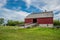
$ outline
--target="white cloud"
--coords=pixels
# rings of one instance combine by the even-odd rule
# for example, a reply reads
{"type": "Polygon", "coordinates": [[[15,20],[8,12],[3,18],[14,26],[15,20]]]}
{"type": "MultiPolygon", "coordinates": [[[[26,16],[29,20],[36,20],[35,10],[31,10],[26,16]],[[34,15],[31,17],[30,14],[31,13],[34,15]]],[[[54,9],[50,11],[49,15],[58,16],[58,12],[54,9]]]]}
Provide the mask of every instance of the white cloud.
{"type": "Polygon", "coordinates": [[[5,5],[7,0],[0,0],[0,8],[5,5]]]}
{"type": "MultiPolygon", "coordinates": [[[[60,10],[60,0],[22,0],[25,1],[28,8],[29,8],[31,4],[32,5],[35,7],[44,11],[44,10],[51,11],[53,10],[55,12],[58,10],[60,10]],[[42,6],[43,5],[45,6],[42,6]]],[[[20,11],[22,10],[18,11],[10,10],[5,8],[1,8],[7,3],[6,1],[8,0],[0,0],[0,16],[2,13],[2,17],[7,18],[5,19],[9,19],[20,20],[21,19],[22,20],[30,13],[28,13],[24,11],[20,11]]],[[[60,17],[60,13],[56,15],[54,15],[54,18],[59,18],[60,17]]],[[[21,9],[20,6],[17,10],[21,9]]],[[[15,9],[17,8],[12,8],[15,9]]],[[[14,0],[16,1],[18,0],[14,0]]]]}
{"type": "Polygon", "coordinates": [[[55,15],[54,14],[54,19],[60,19],[60,13],[55,15]]]}
{"type": "Polygon", "coordinates": [[[60,3],[59,5],[60,1],[59,3],[60,0],[26,0],[25,1],[28,5],[28,6],[32,5],[40,9],[49,11],[58,9],[60,7],[60,3]],[[44,4],[46,5],[41,7],[41,5],[44,5],[44,4]]]}
{"type": "Polygon", "coordinates": [[[31,4],[31,0],[22,0],[26,2],[27,8],[29,8],[31,4]]]}
{"type": "MultiPolygon", "coordinates": [[[[53,11],[54,13],[58,11],[60,11],[60,0],[28,0],[30,1],[25,0],[25,1],[28,5],[28,6],[32,5],[37,8],[44,11],[46,10],[49,11],[53,11]],[[45,6],[42,6],[43,5],[45,6]]],[[[54,19],[56,19],[60,18],[60,13],[56,14],[54,14],[54,19]]]]}
{"type": "MultiPolygon", "coordinates": [[[[0,17],[2,17],[6,19],[6,20],[10,19],[11,20],[18,20],[23,21],[24,19],[29,13],[28,13],[24,11],[20,11],[22,10],[19,11],[15,11],[18,10],[22,7],[18,7],[17,9],[15,8],[13,8],[17,10],[10,10],[5,8],[1,8],[7,3],[7,0],[0,0],[0,17]]],[[[17,1],[19,0],[14,0],[17,1]]]]}
{"type": "Polygon", "coordinates": [[[60,7],[59,0],[47,0],[45,1],[46,5],[43,7],[42,8],[47,10],[49,11],[53,10],[51,11],[58,9],[59,5],[60,7]]]}
{"type": "Polygon", "coordinates": [[[0,11],[2,11],[0,14],[1,15],[2,13],[2,16],[0,17],[2,17],[8,20],[8,19],[13,20],[17,20],[24,21],[24,18],[30,13],[28,13],[24,11],[18,11],[10,10],[5,8],[1,8],[3,9],[0,9],[0,11]]]}

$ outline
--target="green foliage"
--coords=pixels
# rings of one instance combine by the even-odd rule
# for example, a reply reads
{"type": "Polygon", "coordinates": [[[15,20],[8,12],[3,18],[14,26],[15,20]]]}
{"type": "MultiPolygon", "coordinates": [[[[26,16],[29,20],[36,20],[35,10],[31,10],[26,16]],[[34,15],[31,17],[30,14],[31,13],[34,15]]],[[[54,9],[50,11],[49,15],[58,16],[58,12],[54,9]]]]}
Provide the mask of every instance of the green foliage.
{"type": "Polygon", "coordinates": [[[4,23],[4,18],[0,18],[0,25],[4,23]]]}
{"type": "Polygon", "coordinates": [[[48,28],[36,28],[24,29],[19,28],[21,27],[13,26],[7,26],[5,27],[1,26],[0,29],[0,40],[60,40],[60,29],[56,29],[48,28]]]}
{"type": "Polygon", "coordinates": [[[21,22],[12,20],[8,20],[7,25],[10,26],[14,26],[23,24],[25,22],[21,22]]]}
{"type": "Polygon", "coordinates": [[[58,20],[54,20],[54,25],[56,26],[60,26],[60,21],[58,20]]]}

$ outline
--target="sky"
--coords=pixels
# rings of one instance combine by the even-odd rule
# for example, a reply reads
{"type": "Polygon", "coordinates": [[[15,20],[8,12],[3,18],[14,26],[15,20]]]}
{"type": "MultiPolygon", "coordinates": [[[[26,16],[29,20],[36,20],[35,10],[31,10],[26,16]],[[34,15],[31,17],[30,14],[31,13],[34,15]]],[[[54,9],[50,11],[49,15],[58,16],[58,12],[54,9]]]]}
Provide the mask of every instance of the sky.
{"type": "Polygon", "coordinates": [[[54,15],[54,19],[60,19],[60,0],[0,0],[0,18],[4,18],[6,20],[15,20],[24,21],[25,17],[30,14],[34,12],[37,12],[35,13],[40,12],[44,12],[45,10],[49,11],[53,11],[54,15]]]}

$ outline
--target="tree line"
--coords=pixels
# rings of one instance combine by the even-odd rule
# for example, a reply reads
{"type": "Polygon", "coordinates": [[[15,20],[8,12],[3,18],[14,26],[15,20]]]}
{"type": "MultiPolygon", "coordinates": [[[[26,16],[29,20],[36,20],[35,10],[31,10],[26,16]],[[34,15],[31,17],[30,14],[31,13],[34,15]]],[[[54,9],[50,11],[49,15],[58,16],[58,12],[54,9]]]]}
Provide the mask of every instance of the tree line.
{"type": "Polygon", "coordinates": [[[24,23],[24,22],[17,21],[13,20],[8,20],[6,24],[4,21],[4,18],[0,18],[0,27],[1,25],[8,26],[17,26],[25,24],[24,23]]]}

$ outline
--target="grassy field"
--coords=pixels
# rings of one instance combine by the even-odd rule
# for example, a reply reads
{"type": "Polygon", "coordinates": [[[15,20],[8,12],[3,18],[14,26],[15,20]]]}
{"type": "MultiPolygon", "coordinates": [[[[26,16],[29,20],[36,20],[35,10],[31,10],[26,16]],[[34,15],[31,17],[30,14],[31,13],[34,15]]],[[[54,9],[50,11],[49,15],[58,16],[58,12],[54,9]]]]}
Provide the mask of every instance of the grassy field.
{"type": "Polygon", "coordinates": [[[26,29],[22,29],[18,27],[8,26],[6,27],[0,26],[0,40],[60,40],[60,29],[56,29],[48,28],[34,28],[26,29]]]}

